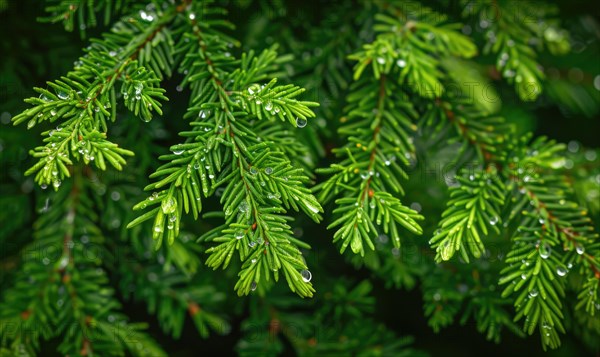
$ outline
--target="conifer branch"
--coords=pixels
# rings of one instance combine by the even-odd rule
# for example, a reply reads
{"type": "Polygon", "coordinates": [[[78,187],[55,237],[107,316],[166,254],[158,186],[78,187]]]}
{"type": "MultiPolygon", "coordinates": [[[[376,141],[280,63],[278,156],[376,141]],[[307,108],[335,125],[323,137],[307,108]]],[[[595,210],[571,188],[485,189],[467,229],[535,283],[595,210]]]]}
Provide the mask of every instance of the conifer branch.
{"type": "Polygon", "coordinates": [[[218,55],[227,48],[218,40],[209,48],[203,32],[192,17],[192,25],[198,46],[188,47],[197,51],[190,56],[197,56],[202,63],[194,68],[199,72],[189,72],[186,80],[194,88],[196,80],[213,88],[194,98],[187,113],[198,113],[198,121],[191,124],[198,129],[181,134],[189,138],[185,143],[172,147],[173,155],[163,157],[172,161],[159,169],[152,177],[165,176],[162,180],[148,186],[147,189],[163,189],[134,207],[138,209],[160,203],[160,206],[142,215],[128,225],[132,227],[148,219],[154,218],[154,237],[158,248],[162,241],[165,223],[169,244],[178,234],[181,214],[191,209],[196,219],[202,209],[200,187],[205,198],[212,195],[219,186],[225,186],[221,201],[224,205],[226,224],[220,235],[210,239],[220,244],[206,251],[211,254],[206,264],[214,268],[228,266],[235,250],[239,251],[240,259],[244,262],[236,289],[240,295],[251,293],[263,277],[268,281],[272,275],[277,282],[281,268],[291,289],[301,296],[311,296],[314,291],[303,274],[310,274],[296,245],[306,246],[293,238],[287,217],[281,215],[289,209],[302,210],[318,222],[322,207],[303,185],[309,179],[293,167],[283,151],[271,149],[273,142],[262,141],[252,129],[249,119],[288,120],[293,126],[303,127],[314,113],[308,108],[317,104],[293,99],[304,90],[292,85],[275,86],[275,79],[261,86],[254,81],[264,78],[277,57],[273,50],[267,50],[257,56],[252,53],[243,56],[239,63],[230,55],[218,55]]]}
{"type": "Polygon", "coordinates": [[[73,165],[73,159],[83,161],[86,165],[92,162],[102,170],[106,170],[106,161],[119,170],[126,162],[123,156],[132,156],[133,152],[121,148],[106,139],[107,120],[116,121],[117,96],[115,84],[122,81],[121,92],[126,106],[143,120],[148,121],[152,118],[152,111],[162,113],[158,99],[166,100],[163,89],[156,86],[163,73],[170,74],[171,57],[163,53],[169,53],[170,37],[165,26],[175,18],[181,8],[172,6],[165,10],[150,14],[142,11],[135,17],[126,17],[114,26],[112,33],[105,34],[104,39],[93,41],[86,54],[75,64],[75,69],[55,82],[47,82],[50,89],[34,88],[41,95],[24,100],[34,106],[11,119],[15,125],[26,122],[29,129],[45,121],[52,122],[62,119],[56,129],[44,132],[46,145],[38,147],[30,154],[40,159],[26,174],[36,173],[36,181],[43,186],[52,184],[57,190],[65,177],[69,177],[68,165],[73,165]]]}
{"type": "Polygon", "coordinates": [[[103,237],[95,222],[97,218],[91,209],[91,201],[86,197],[87,189],[81,172],[76,171],[70,190],[59,191],[56,196],[57,207],[42,215],[36,223],[39,232],[33,246],[28,247],[29,251],[38,252],[38,256],[27,257],[19,274],[19,284],[2,295],[8,309],[3,309],[0,319],[16,331],[3,331],[2,336],[11,340],[14,353],[36,353],[40,337],[45,340],[60,336],[64,338],[58,348],[61,353],[86,356],[96,354],[121,355],[126,350],[135,355],[164,355],[161,349],[146,335],[138,331],[144,328],[144,324],[130,324],[118,311],[120,306],[113,296],[112,290],[106,286],[108,280],[104,271],[96,265],[101,262],[88,258],[89,244],[94,244],[103,249],[103,237]],[[38,247],[44,247],[46,253],[53,251],[58,254],[42,256],[38,247]],[[76,235],[81,237],[78,241],[74,240],[76,235]],[[39,289],[31,289],[32,284],[39,289]]]}
{"type": "Polygon", "coordinates": [[[116,0],[112,1],[106,0],[98,0],[94,1],[86,0],[49,0],[45,10],[49,15],[38,20],[41,22],[48,22],[53,23],[62,22],[65,30],[70,32],[77,28],[80,30],[81,37],[85,37],[86,29],[97,26],[98,19],[96,14],[101,13],[104,20],[103,24],[107,26],[114,15],[127,12],[131,6],[133,2],[132,0],[116,0]]]}
{"type": "Polygon", "coordinates": [[[552,54],[564,54],[570,50],[567,32],[559,27],[552,17],[557,10],[555,6],[539,6],[535,2],[517,1],[506,3],[490,0],[486,1],[465,1],[463,16],[468,17],[474,17],[484,31],[488,41],[483,49],[484,53],[492,53],[497,56],[496,68],[509,83],[514,84],[519,97],[525,101],[534,101],[542,91],[542,82],[545,78],[543,68],[537,61],[537,51],[547,48],[552,54]],[[493,15],[488,13],[489,9],[493,9],[493,15]]]}
{"type": "MultiPolygon", "coordinates": [[[[524,133],[540,107],[593,117],[600,81],[584,59],[594,45],[574,42],[574,54],[555,62],[554,56],[564,54],[579,35],[594,36],[584,21],[568,21],[573,38],[556,21],[557,7],[528,2],[462,1],[447,4],[383,0],[320,5],[317,15],[303,4],[153,0],[140,4],[130,0],[46,0],[44,22],[61,23],[67,31],[79,30],[82,38],[102,22],[111,29],[90,43],[69,72],[35,91],[39,96],[24,100],[30,107],[15,115],[10,100],[0,114],[0,122],[20,125],[0,132],[0,163],[8,169],[0,179],[2,189],[0,243],[4,243],[0,301],[0,355],[44,355],[53,344],[62,355],[165,355],[143,324],[131,323],[121,312],[119,296],[130,302],[134,321],[140,301],[165,335],[184,339],[189,325],[202,339],[239,329],[241,337],[235,348],[239,354],[325,354],[422,355],[372,315],[376,296],[372,284],[349,274],[341,280],[332,275],[328,264],[312,263],[339,249],[348,268],[366,271],[390,289],[422,289],[424,314],[433,331],[468,322],[489,341],[500,342],[506,330],[521,338],[539,332],[543,349],[560,347],[562,334],[570,333],[591,349],[598,345],[600,272],[598,222],[599,151],[574,141],[566,145],[524,133]],[[504,78],[525,102],[538,98],[544,84],[552,101],[538,101],[534,107],[512,103],[492,82],[504,78]],[[31,151],[32,167],[21,171],[23,143],[30,139],[27,128],[41,131],[43,142],[31,151]],[[322,216],[327,219],[334,245],[309,240],[322,216]],[[318,159],[324,159],[323,178],[311,191],[318,159]],[[228,297],[232,286],[238,296],[254,295],[241,305],[228,297]],[[411,234],[431,236],[431,240],[406,240],[411,234]],[[166,113],[169,121],[148,121],[166,113]],[[172,83],[177,96],[165,95],[172,83]],[[122,115],[142,120],[116,121],[122,115]],[[314,242],[320,249],[305,255],[314,242]],[[331,206],[331,214],[325,214],[322,204],[331,206]]],[[[32,35],[5,45],[8,61],[0,67],[0,73],[19,90],[52,68],[64,68],[63,60],[75,52],[55,50],[65,44],[50,31],[65,35],[59,26],[41,27],[32,35]],[[41,44],[49,53],[36,53],[41,44]]],[[[8,8],[21,16],[22,3],[9,3],[8,8]]],[[[21,34],[19,22],[8,18],[7,23],[21,34]]]]}
{"type": "MultiPolygon", "coordinates": [[[[342,240],[341,253],[349,245],[354,253],[364,254],[363,243],[374,250],[373,240],[378,234],[375,224],[382,225],[383,232],[391,234],[394,246],[400,247],[400,239],[396,224],[400,224],[411,232],[418,234],[422,232],[416,221],[423,218],[416,212],[402,205],[399,199],[391,195],[404,193],[396,176],[407,176],[394,155],[414,151],[412,140],[406,130],[416,130],[410,119],[414,114],[411,107],[403,103],[396,109],[392,97],[399,94],[394,83],[382,76],[377,80],[364,79],[351,86],[355,93],[350,97],[352,101],[346,112],[357,121],[339,129],[341,134],[349,136],[353,140],[343,148],[334,151],[346,159],[328,169],[320,169],[320,173],[333,174],[329,179],[317,187],[320,191],[320,201],[327,202],[340,192],[344,192],[344,197],[335,201],[341,206],[335,209],[334,213],[342,214],[328,228],[341,226],[334,235],[334,241],[342,240]]],[[[408,165],[407,159],[401,156],[399,160],[408,165]]]]}

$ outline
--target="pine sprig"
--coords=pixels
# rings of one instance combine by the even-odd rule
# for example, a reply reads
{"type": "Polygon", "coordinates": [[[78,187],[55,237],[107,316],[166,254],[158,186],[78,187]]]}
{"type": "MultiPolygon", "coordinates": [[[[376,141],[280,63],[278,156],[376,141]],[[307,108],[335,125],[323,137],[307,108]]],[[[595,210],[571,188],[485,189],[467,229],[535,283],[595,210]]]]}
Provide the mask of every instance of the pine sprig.
{"type": "MultiPolygon", "coordinates": [[[[517,193],[511,201],[515,208],[510,211],[509,220],[520,217],[519,226],[513,238],[513,247],[507,256],[508,265],[502,272],[501,284],[508,284],[502,295],[518,294],[515,300],[517,311],[516,318],[526,317],[524,328],[527,333],[532,334],[538,327],[544,347],[557,348],[561,343],[557,332],[564,332],[562,304],[565,294],[565,277],[575,264],[585,277],[598,279],[597,260],[594,255],[585,253],[586,246],[591,245],[598,237],[586,212],[568,200],[569,187],[560,176],[546,170],[556,168],[561,159],[557,154],[565,148],[542,138],[533,142],[530,148],[516,152],[514,161],[519,168],[513,167],[512,173],[513,177],[523,177],[522,181],[516,179],[508,188],[517,193]],[[529,168],[527,172],[523,172],[523,167],[529,168]]],[[[585,305],[589,308],[597,298],[594,287],[590,292],[590,284],[584,284],[581,288],[579,306],[585,305]]]]}
{"type": "Polygon", "coordinates": [[[110,355],[121,355],[127,351],[133,355],[165,355],[150,337],[140,331],[146,325],[128,323],[125,317],[119,312],[120,306],[109,287],[106,273],[98,265],[102,263],[99,258],[104,250],[104,238],[96,223],[98,218],[93,210],[91,198],[87,196],[89,188],[81,176],[81,172],[77,172],[69,190],[64,189],[58,192],[54,198],[60,204],[40,217],[36,224],[37,235],[33,246],[26,248],[34,252],[40,252],[39,247],[44,247],[45,252],[55,252],[47,256],[40,254],[29,257],[23,262],[17,285],[2,295],[8,309],[2,309],[0,320],[16,324],[19,328],[14,331],[2,331],[4,343],[9,340],[16,354],[28,351],[33,355],[39,347],[39,340],[62,336],[63,340],[58,348],[61,353],[75,355],[103,354],[110,355]],[[97,249],[97,255],[90,257],[88,249],[97,249]],[[91,243],[96,248],[89,248],[91,243]]]}
{"type": "MultiPolygon", "coordinates": [[[[98,14],[102,14],[103,23],[106,27],[109,24],[112,17],[120,13],[125,13],[132,6],[133,0],[117,0],[113,1],[107,0],[98,0],[94,1],[88,0],[49,0],[45,10],[49,15],[41,18],[37,21],[44,22],[55,23],[62,22],[65,30],[70,32],[76,29],[79,29],[82,37],[85,37],[86,29],[97,26],[98,22],[98,14]]],[[[150,4],[147,8],[152,9],[155,4],[150,4]]]]}
{"type": "Polygon", "coordinates": [[[380,74],[389,73],[393,67],[398,66],[399,83],[426,98],[433,98],[440,97],[444,90],[442,82],[444,76],[438,56],[453,56],[467,58],[473,57],[478,51],[469,38],[457,32],[459,25],[445,23],[446,17],[434,12],[430,9],[420,6],[419,19],[409,19],[398,9],[390,7],[386,13],[380,13],[375,16],[377,23],[373,29],[379,34],[373,43],[366,44],[362,50],[349,57],[357,62],[354,71],[354,80],[358,79],[367,66],[371,65],[375,79],[379,78],[380,74]]]}
{"type": "MultiPolygon", "coordinates": [[[[485,335],[486,339],[496,342],[500,341],[502,332],[506,328],[516,335],[521,337],[525,336],[518,325],[512,321],[511,313],[508,308],[511,304],[510,300],[502,297],[496,286],[496,282],[492,280],[495,275],[487,274],[493,272],[497,274],[497,270],[486,261],[478,260],[472,262],[468,265],[453,265],[449,263],[445,263],[429,273],[430,278],[423,286],[423,292],[426,302],[424,306],[425,313],[428,318],[428,324],[436,331],[449,326],[457,319],[461,325],[468,325],[472,319],[478,331],[485,335]]],[[[487,258],[491,257],[488,251],[487,258]]]]}
{"type": "Polygon", "coordinates": [[[258,354],[269,355],[281,354],[284,343],[289,343],[297,354],[301,356],[328,355],[379,354],[399,356],[424,356],[421,352],[411,348],[412,339],[397,336],[371,317],[374,307],[375,300],[372,295],[373,285],[367,281],[351,284],[339,280],[326,285],[327,300],[315,300],[315,313],[312,317],[302,313],[290,312],[288,308],[300,309],[302,306],[281,296],[270,296],[260,301],[252,301],[248,317],[242,324],[242,338],[236,347],[238,353],[243,356],[250,356],[258,354]],[[331,327],[320,331],[317,327],[325,324],[331,327]]]}
{"type": "MultiPolygon", "coordinates": [[[[0,160],[6,168],[0,186],[11,194],[5,196],[0,242],[10,244],[1,267],[0,356],[46,354],[47,345],[56,345],[62,355],[165,355],[140,324],[128,322],[111,287],[117,284],[126,299],[143,302],[165,334],[180,339],[191,321],[200,337],[230,333],[229,321],[242,319],[237,352],[243,355],[421,355],[407,346],[411,343],[372,318],[375,300],[369,280],[333,279],[326,264],[307,263],[327,257],[329,248],[354,251],[341,258],[357,269],[365,268],[389,288],[422,288],[425,316],[435,332],[456,322],[472,325],[489,340],[498,342],[506,329],[521,337],[539,332],[543,348],[557,348],[566,330],[594,349],[599,332],[600,243],[594,222],[598,212],[598,151],[572,142],[567,146],[522,134],[534,109],[557,105],[561,110],[591,113],[596,105],[596,75],[590,66],[555,72],[550,56],[565,53],[588,24],[572,22],[573,37],[558,27],[556,7],[527,2],[461,0],[438,12],[413,1],[345,2],[341,4],[320,4],[320,13],[304,12],[307,7],[278,0],[270,3],[197,1],[47,0],[45,22],[62,22],[68,32],[79,29],[82,37],[102,20],[115,23],[109,31],[90,43],[71,71],[35,90],[37,97],[25,99],[30,107],[12,118],[20,127],[8,128],[0,134],[0,160]],[[549,64],[548,77],[563,84],[551,90],[552,102],[514,108],[505,94],[490,87],[504,76],[523,101],[538,98],[546,75],[543,65],[549,64]],[[332,206],[328,221],[334,244],[314,253],[302,234],[324,215],[323,203],[332,206]],[[28,140],[25,127],[41,131],[43,142],[31,151],[33,165],[21,177],[22,143],[28,140]],[[324,180],[311,192],[318,157],[328,161],[324,180]],[[250,21],[235,21],[244,44],[231,36],[235,28],[226,8],[250,21]],[[183,96],[166,105],[171,80],[183,96]],[[434,238],[407,243],[406,236],[424,233],[434,238]],[[241,300],[227,298],[232,287],[239,296],[254,295],[241,300]],[[170,115],[169,122],[150,121],[164,112],[170,115]],[[36,217],[31,195],[41,193],[36,217]],[[327,154],[337,132],[341,145],[327,154]],[[38,191],[35,181],[44,189],[51,184],[56,192],[38,191]],[[139,120],[116,121],[123,113],[139,120]],[[21,248],[32,231],[33,241],[21,248]],[[321,107],[305,98],[319,98],[321,107]],[[188,107],[176,108],[182,98],[188,107]]],[[[69,52],[59,51],[54,34],[41,32],[55,27],[44,27],[32,42],[27,38],[4,47],[11,58],[0,70],[18,86],[51,64],[63,66],[69,52]],[[46,57],[35,53],[40,44],[52,49],[46,57]]],[[[594,42],[574,43],[578,53],[559,61],[568,67],[594,50],[594,42]]],[[[0,117],[2,124],[11,120],[10,102],[0,117]]]]}
{"type": "Polygon", "coordinates": [[[190,46],[183,43],[183,47],[194,51],[200,61],[183,81],[195,91],[204,88],[203,92],[192,99],[187,116],[197,113],[198,119],[192,123],[193,130],[181,134],[188,138],[185,143],[172,147],[173,155],[163,157],[172,161],[160,168],[152,177],[164,177],[146,189],[160,190],[134,208],[138,209],[161,204],[130,223],[131,227],[154,217],[154,237],[159,248],[166,230],[170,244],[178,234],[182,212],[192,211],[196,219],[202,209],[201,196],[208,197],[220,186],[225,186],[221,199],[225,213],[226,227],[213,241],[221,244],[208,250],[210,254],[207,264],[214,268],[227,267],[236,249],[243,263],[236,289],[241,296],[255,289],[262,276],[268,281],[272,273],[277,282],[281,268],[291,289],[303,297],[312,295],[313,289],[300,273],[307,269],[284,214],[289,209],[302,210],[318,222],[322,209],[318,202],[303,185],[309,180],[300,170],[293,167],[283,151],[276,148],[273,142],[263,141],[253,129],[252,120],[265,118],[271,121],[288,116],[291,125],[303,127],[314,113],[308,108],[317,104],[293,99],[304,91],[294,85],[276,86],[274,79],[261,87],[256,81],[266,77],[278,60],[275,52],[272,48],[256,56],[251,52],[237,62],[227,51],[222,38],[212,38],[214,32],[205,34],[195,22],[195,17],[189,17],[198,45],[190,46]],[[253,228],[247,239],[241,239],[253,228]],[[249,250],[247,244],[253,244],[249,250]]]}
{"type": "Polygon", "coordinates": [[[122,285],[127,288],[133,284],[138,288],[133,292],[135,298],[145,300],[148,305],[148,312],[157,315],[161,322],[161,326],[164,332],[170,334],[175,338],[180,338],[184,325],[184,321],[187,315],[192,319],[201,337],[205,338],[209,337],[209,328],[220,334],[227,333],[230,329],[229,323],[214,310],[224,300],[225,295],[211,286],[191,286],[195,280],[186,277],[177,271],[166,272],[158,265],[152,265],[148,267],[136,265],[134,268],[138,273],[129,280],[122,281],[122,285]]]}
{"type": "Polygon", "coordinates": [[[474,159],[480,164],[486,164],[498,167],[505,159],[506,142],[514,133],[515,129],[514,125],[508,124],[504,118],[495,114],[489,114],[482,110],[472,103],[470,99],[450,97],[444,100],[436,100],[435,104],[427,111],[419,125],[419,129],[427,136],[432,138],[427,144],[431,146],[438,145],[452,145],[460,142],[457,154],[459,159],[457,163],[459,169],[468,165],[473,165],[474,159]]]}
{"type": "Polygon", "coordinates": [[[264,117],[277,117],[284,122],[287,115],[287,119],[293,126],[303,127],[306,125],[307,119],[315,116],[313,112],[308,108],[317,106],[317,103],[305,101],[299,101],[294,98],[304,92],[304,89],[294,85],[275,86],[277,80],[273,79],[267,84],[262,86],[255,84],[248,87],[247,91],[233,92],[231,95],[231,99],[242,104],[242,108],[248,111],[260,120],[264,117]]]}
{"type": "Polygon", "coordinates": [[[407,103],[395,101],[403,96],[395,82],[382,76],[379,80],[364,78],[353,84],[347,111],[350,123],[340,128],[340,133],[348,137],[349,141],[344,147],[335,151],[343,160],[327,169],[319,169],[320,173],[332,175],[329,179],[316,187],[320,192],[320,202],[327,202],[342,193],[344,197],[335,201],[340,206],[333,211],[339,216],[328,227],[341,226],[334,235],[334,241],[342,241],[341,252],[349,245],[354,253],[364,255],[364,244],[374,250],[373,239],[379,235],[376,225],[381,227],[384,233],[391,235],[394,246],[400,247],[400,239],[397,224],[419,235],[422,231],[416,220],[423,219],[417,212],[406,207],[394,196],[404,192],[397,177],[407,177],[402,165],[408,165],[407,159],[414,150],[411,134],[416,128],[412,121],[415,115],[414,109],[407,103]]]}
{"type": "Polygon", "coordinates": [[[484,252],[485,248],[482,238],[488,236],[493,230],[499,235],[500,211],[504,204],[505,185],[494,170],[488,172],[470,172],[468,177],[457,176],[458,185],[450,188],[450,199],[447,203],[448,208],[443,212],[439,227],[430,242],[432,248],[436,248],[436,261],[449,260],[456,252],[460,252],[462,259],[469,263],[468,250],[475,258],[479,258],[484,252]]]}
{"type": "Polygon", "coordinates": [[[484,54],[491,53],[497,56],[496,67],[502,76],[510,83],[514,85],[519,96],[524,101],[534,101],[542,91],[542,81],[546,78],[543,69],[537,61],[537,52],[545,48],[554,54],[564,54],[570,50],[567,32],[559,27],[553,16],[557,9],[553,6],[540,6],[534,2],[525,2],[521,1],[506,3],[490,1],[468,1],[462,1],[465,5],[462,16],[468,17],[472,16],[479,22],[479,26],[485,31],[487,42],[483,50],[484,54]],[[491,8],[496,14],[490,18],[488,12],[491,8]]]}
{"type": "Polygon", "coordinates": [[[121,92],[126,106],[143,120],[148,122],[152,117],[152,110],[162,114],[159,99],[165,100],[164,89],[156,87],[164,72],[169,75],[172,62],[171,52],[172,41],[165,25],[177,16],[178,9],[171,7],[164,11],[158,10],[151,15],[141,11],[137,17],[127,16],[114,26],[112,32],[105,34],[103,40],[92,40],[92,45],[88,47],[87,54],[75,63],[75,69],[55,82],[47,82],[50,89],[34,88],[41,95],[24,100],[34,106],[11,119],[15,125],[26,122],[29,129],[45,121],[52,123],[61,118],[56,130],[46,131],[46,145],[38,147],[31,154],[41,159],[27,173],[37,173],[35,181],[44,186],[51,184],[57,189],[64,178],[69,176],[65,165],[71,165],[74,161],[94,162],[97,168],[106,169],[106,160],[119,170],[125,162],[123,155],[133,155],[131,151],[120,149],[105,138],[109,121],[116,121],[117,95],[116,84],[122,81],[121,92]]]}

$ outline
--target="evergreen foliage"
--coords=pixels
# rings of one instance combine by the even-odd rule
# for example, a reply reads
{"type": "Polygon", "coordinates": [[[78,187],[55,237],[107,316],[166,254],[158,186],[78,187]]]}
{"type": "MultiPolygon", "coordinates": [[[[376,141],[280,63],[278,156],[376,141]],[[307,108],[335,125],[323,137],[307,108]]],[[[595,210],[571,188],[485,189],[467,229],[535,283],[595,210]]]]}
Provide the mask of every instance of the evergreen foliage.
{"type": "MultiPolygon", "coordinates": [[[[597,124],[600,111],[600,71],[583,63],[598,50],[598,37],[592,38],[589,24],[562,19],[562,7],[530,1],[349,1],[317,4],[322,12],[313,13],[311,5],[280,1],[146,0],[46,0],[40,21],[46,29],[65,28],[86,44],[82,55],[64,71],[65,56],[51,51],[46,58],[64,74],[35,87],[25,106],[10,95],[0,117],[4,129],[0,137],[0,163],[8,168],[2,178],[0,243],[3,247],[0,324],[0,356],[43,356],[51,349],[68,356],[116,355],[169,356],[164,338],[185,339],[188,321],[203,339],[236,338],[235,351],[241,355],[374,355],[421,356],[427,353],[412,347],[413,338],[400,336],[383,302],[408,290],[420,289],[426,321],[436,334],[457,323],[471,324],[488,340],[501,344],[507,331],[521,339],[538,333],[542,349],[559,349],[566,333],[585,347],[567,346],[567,351],[598,351],[600,331],[600,149],[536,134],[531,127],[547,108],[597,124]],[[141,305],[153,317],[143,324],[128,307],[141,305]],[[584,47],[576,37],[590,38],[584,47]]],[[[28,71],[14,73],[20,60],[6,59],[0,70],[19,89],[36,82],[28,71]]],[[[28,45],[4,41],[3,47],[28,52],[28,45]]],[[[40,60],[31,59],[45,76],[40,60]]]]}

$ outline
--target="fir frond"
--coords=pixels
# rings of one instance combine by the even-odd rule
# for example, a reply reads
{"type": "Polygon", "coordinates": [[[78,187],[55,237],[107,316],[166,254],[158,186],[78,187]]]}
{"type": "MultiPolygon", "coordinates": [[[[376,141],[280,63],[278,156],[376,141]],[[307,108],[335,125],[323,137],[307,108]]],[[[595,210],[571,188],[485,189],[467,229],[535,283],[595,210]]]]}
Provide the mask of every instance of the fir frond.
{"type": "Polygon", "coordinates": [[[516,2],[470,1],[463,1],[464,5],[463,15],[467,17],[472,16],[479,22],[479,26],[484,29],[487,42],[483,50],[486,54],[491,53],[497,56],[496,67],[502,76],[510,83],[514,85],[521,100],[532,101],[536,99],[542,91],[542,82],[546,78],[541,66],[537,61],[537,52],[545,48],[555,54],[564,54],[570,50],[567,32],[559,27],[553,16],[557,10],[555,6],[539,6],[535,3],[529,2],[516,2]]]}

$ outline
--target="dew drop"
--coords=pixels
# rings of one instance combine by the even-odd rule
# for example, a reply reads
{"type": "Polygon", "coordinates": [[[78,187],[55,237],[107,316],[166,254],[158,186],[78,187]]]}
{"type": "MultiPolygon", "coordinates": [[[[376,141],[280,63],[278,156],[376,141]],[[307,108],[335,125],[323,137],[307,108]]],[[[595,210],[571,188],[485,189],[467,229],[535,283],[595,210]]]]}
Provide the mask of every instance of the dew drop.
{"type": "Polygon", "coordinates": [[[578,255],[582,255],[585,251],[585,248],[581,245],[577,244],[579,245],[576,245],[576,251],[578,255]]]}
{"type": "Polygon", "coordinates": [[[236,230],[234,234],[234,237],[239,240],[240,238],[241,240],[244,236],[244,231],[240,229],[238,230],[236,230]]]}
{"type": "Polygon", "coordinates": [[[177,205],[176,201],[171,197],[167,198],[169,199],[163,201],[161,205],[162,211],[165,213],[172,213],[176,209],[177,205]]]}
{"type": "Polygon", "coordinates": [[[296,123],[297,127],[302,128],[304,128],[307,124],[307,120],[305,119],[300,118],[296,118],[296,123]]]}
{"type": "Polygon", "coordinates": [[[71,98],[70,97],[69,94],[65,93],[66,92],[59,91],[57,94],[58,98],[62,100],[66,100],[71,98]]]}
{"type": "Polygon", "coordinates": [[[406,61],[402,59],[398,59],[396,63],[398,67],[403,68],[406,66],[406,61]]]}
{"type": "Polygon", "coordinates": [[[499,219],[497,216],[495,216],[491,218],[489,222],[492,226],[496,225],[498,223],[499,219]]]}
{"type": "Polygon", "coordinates": [[[302,278],[304,282],[310,282],[312,278],[312,273],[308,270],[302,270],[301,273],[302,278]]]}
{"type": "Polygon", "coordinates": [[[257,287],[257,283],[256,282],[252,282],[250,287],[251,291],[255,291],[257,287]]]}
{"type": "Polygon", "coordinates": [[[557,269],[557,275],[561,276],[561,277],[566,275],[567,273],[567,269],[562,266],[559,266],[557,269]]]}
{"type": "Polygon", "coordinates": [[[541,245],[539,248],[539,253],[541,258],[543,259],[547,259],[551,254],[551,249],[550,245],[544,242],[541,245]]]}
{"type": "Polygon", "coordinates": [[[205,119],[209,114],[210,116],[210,111],[208,110],[200,110],[198,116],[203,119],[205,119]]]}
{"type": "Polygon", "coordinates": [[[266,175],[269,175],[273,173],[273,169],[270,167],[266,167],[264,171],[266,175]]]}
{"type": "Polygon", "coordinates": [[[536,297],[539,293],[539,291],[535,288],[530,291],[529,292],[529,297],[531,298],[536,297]]]}

